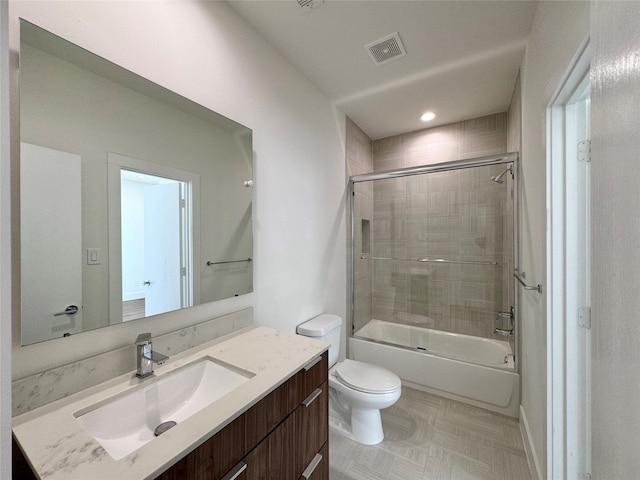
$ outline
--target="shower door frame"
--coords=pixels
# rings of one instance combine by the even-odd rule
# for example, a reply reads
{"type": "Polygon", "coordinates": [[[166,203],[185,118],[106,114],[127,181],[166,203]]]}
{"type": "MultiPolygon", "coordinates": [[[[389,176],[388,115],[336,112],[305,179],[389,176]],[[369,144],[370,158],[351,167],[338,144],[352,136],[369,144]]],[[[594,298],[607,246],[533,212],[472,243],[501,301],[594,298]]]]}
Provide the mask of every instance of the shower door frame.
{"type": "MultiPolygon", "coordinates": [[[[513,190],[513,197],[514,201],[513,210],[514,267],[517,273],[520,262],[519,255],[520,234],[519,217],[520,194],[518,186],[519,182],[519,152],[509,152],[508,153],[458,160],[392,170],[353,175],[349,178],[348,193],[349,197],[350,233],[350,254],[351,260],[348,269],[350,280],[350,300],[348,338],[354,335],[355,302],[355,223],[354,212],[355,190],[355,184],[365,182],[456,170],[512,163],[512,174],[514,179],[513,190]]],[[[514,372],[519,373],[519,352],[520,348],[519,333],[519,292],[515,277],[511,276],[514,288],[514,317],[513,321],[514,335],[514,372]]]]}

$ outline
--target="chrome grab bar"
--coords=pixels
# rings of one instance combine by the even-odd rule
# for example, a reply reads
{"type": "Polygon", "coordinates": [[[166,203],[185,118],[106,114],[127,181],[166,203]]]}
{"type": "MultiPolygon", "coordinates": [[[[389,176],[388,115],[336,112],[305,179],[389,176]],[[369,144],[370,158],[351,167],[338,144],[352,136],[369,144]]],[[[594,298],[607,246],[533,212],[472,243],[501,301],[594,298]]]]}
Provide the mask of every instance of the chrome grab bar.
{"type": "Polygon", "coordinates": [[[207,261],[206,264],[208,266],[223,264],[237,263],[252,262],[252,258],[250,256],[249,258],[241,260],[225,261],[211,262],[213,261],[207,261]]]}
{"type": "Polygon", "coordinates": [[[461,260],[433,259],[427,258],[404,258],[382,257],[376,257],[367,255],[363,255],[359,258],[363,259],[382,260],[412,261],[415,261],[423,263],[435,263],[458,264],[484,265],[495,266],[501,265],[499,262],[469,261],[461,260]]]}
{"type": "Polygon", "coordinates": [[[541,284],[537,284],[537,286],[533,286],[527,285],[524,279],[525,279],[525,272],[521,272],[521,273],[516,269],[514,272],[514,276],[524,288],[526,290],[536,290],[538,293],[542,294],[542,286],[541,284]]]}

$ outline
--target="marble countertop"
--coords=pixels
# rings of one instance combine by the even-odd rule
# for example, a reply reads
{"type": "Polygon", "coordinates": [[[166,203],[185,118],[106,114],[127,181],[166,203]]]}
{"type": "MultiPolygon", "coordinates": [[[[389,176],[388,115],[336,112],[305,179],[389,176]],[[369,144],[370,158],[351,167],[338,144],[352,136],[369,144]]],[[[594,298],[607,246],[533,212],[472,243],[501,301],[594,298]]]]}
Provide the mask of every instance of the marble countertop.
{"type": "Polygon", "coordinates": [[[294,374],[304,365],[329,347],[324,342],[263,327],[250,327],[173,356],[164,365],[154,367],[157,378],[202,357],[209,356],[255,374],[250,380],[127,456],[115,461],[90,434],[83,429],[73,414],[126,390],[144,385],[147,379],[139,379],[132,372],[13,418],[13,433],[36,473],[42,479],[84,480],[89,479],[149,479],[154,478],[224,427],[294,374]]]}

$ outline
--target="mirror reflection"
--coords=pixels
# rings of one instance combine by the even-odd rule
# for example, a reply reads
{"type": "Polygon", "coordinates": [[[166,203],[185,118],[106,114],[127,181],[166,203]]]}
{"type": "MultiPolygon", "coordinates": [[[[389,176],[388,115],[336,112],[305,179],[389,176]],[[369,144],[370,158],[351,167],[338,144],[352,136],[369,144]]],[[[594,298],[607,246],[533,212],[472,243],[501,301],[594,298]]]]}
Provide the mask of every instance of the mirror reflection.
{"type": "Polygon", "coordinates": [[[20,51],[20,128],[21,132],[20,199],[22,345],[29,344],[252,292],[252,131],[29,23],[22,20],[20,51]]]}
{"type": "Polygon", "coordinates": [[[122,168],[120,172],[120,253],[122,296],[122,314],[112,311],[112,315],[126,321],[188,307],[193,305],[191,255],[192,233],[189,227],[191,207],[191,182],[154,175],[150,172],[129,170],[122,168]]]}

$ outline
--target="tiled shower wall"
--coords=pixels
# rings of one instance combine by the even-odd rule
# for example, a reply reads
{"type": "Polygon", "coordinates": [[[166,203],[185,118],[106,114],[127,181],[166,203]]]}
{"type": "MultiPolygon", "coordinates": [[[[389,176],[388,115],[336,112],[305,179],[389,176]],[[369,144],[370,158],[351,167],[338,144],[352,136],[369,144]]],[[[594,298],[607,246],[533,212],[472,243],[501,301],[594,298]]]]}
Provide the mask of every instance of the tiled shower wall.
{"type": "MultiPolygon", "coordinates": [[[[356,184],[355,221],[355,331],[372,318],[491,338],[496,325],[495,320],[497,311],[506,311],[513,304],[512,293],[503,287],[512,284],[509,274],[513,267],[512,192],[511,180],[499,185],[489,178],[505,169],[501,165],[356,184]],[[499,266],[423,263],[401,259],[414,259],[422,257],[471,260],[482,262],[498,262],[499,266]],[[371,256],[393,258],[402,260],[385,260],[361,259],[363,249],[368,245],[371,256]],[[368,242],[365,235],[368,227],[370,231],[368,242]]],[[[389,170],[507,152],[507,114],[503,113],[379,140],[373,142],[373,171],[389,170]]]]}
{"type": "MultiPolygon", "coordinates": [[[[373,145],[371,139],[353,122],[347,117],[346,140],[346,152],[347,176],[373,172],[373,145]]],[[[372,317],[373,281],[371,265],[367,262],[356,262],[354,271],[350,272],[354,280],[354,331],[364,326],[372,317]]],[[[354,217],[354,224],[360,226],[363,219],[371,219],[373,215],[373,186],[369,181],[358,185],[359,200],[355,206],[354,217]]],[[[354,228],[354,248],[358,259],[362,253],[362,228],[354,228]]],[[[348,251],[351,252],[351,229],[348,229],[348,251]]],[[[347,218],[347,225],[350,225],[351,218],[347,218]]],[[[351,297],[350,291],[347,298],[351,297]]],[[[350,265],[354,264],[349,260],[350,265]]]]}
{"type": "Polygon", "coordinates": [[[501,113],[443,126],[428,129],[378,140],[373,142],[373,165],[374,171],[380,171],[438,163],[454,160],[472,158],[495,154],[505,153],[507,144],[507,113],[501,113]]]}

